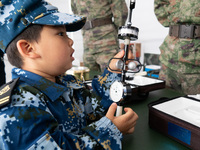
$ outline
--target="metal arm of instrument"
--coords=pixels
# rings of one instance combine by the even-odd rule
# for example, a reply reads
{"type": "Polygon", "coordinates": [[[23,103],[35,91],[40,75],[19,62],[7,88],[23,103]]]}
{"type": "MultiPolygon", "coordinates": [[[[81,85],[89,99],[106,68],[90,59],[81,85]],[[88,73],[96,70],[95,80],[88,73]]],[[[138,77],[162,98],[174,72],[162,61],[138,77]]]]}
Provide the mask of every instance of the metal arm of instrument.
{"type": "MultiPolygon", "coordinates": [[[[133,59],[129,59],[128,55],[129,53],[129,49],[130,41],[133,41],[138,39],[138,35],[139,29],[135,27],[131,26],[132,25],[131,21],[132,15],[132,11],[135,7],[135,0],[130,0],[130,11],[129,13],[127,25],[119,27],[118,34],[118,38],[124,40],[124,48],[125,54],[123,58],[112,58],[109,62],[114,59],[118,59],[117,64],[116,62],[116,67],[121,70],[121,81],[116,81],[111,85],[110,90],[110,96],[112,100],[118,104],[116,115],[117,116],[121,115],[122,113],[123,107],[121,102],[122,102],[125,96],[133,94],[132,93],[131,89],[130,85],[129,85],[125,83],[126,77],[126,73],[128,72],[130,73],[127,69],[133,70],[130,72],[133,73],[141,71],[140,70],[142,65],[141,64],[138,60],[133,59]],[[134,69],[136,69],[136,71],[134,72],[134,69]],[[139,69],[137,69],[138,67],[139,65],[139,69]]],[[[112,70],[109,66],[108,67],[112,70]]]]}
{"type": "Polygon", "coordinates": [[[137,39],[138,31],[139,31],[138,28],[132,27],[131,28],[132,22],[131,23],[132,16],[132,11],[135,7],[135,0],[130,0],[130,12],[129,14],[127,26],[123,26],[119,28],[119,32],[118,37],[119,39],[123,39],[124,41],[124,48],[125,54],[122,60],[123,61],[122,76],[121,81],[124,82],[125,82],[126,76],[126,65],[125,65],[128,59],[128,54],[129,50],[130,40],[135,40],[137,39]]]}

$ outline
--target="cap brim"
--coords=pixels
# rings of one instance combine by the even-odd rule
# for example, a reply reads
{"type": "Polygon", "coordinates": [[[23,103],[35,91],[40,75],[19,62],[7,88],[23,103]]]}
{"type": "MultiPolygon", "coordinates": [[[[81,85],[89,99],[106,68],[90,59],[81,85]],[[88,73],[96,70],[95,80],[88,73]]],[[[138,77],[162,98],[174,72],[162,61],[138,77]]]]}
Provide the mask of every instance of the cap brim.
{"type": "Polygon", "coordinates": [[[48,14],[37,19],[32,22],[34,24],[51,25],[65,25],[66,27],[67,32],[70,31],[76,31],[81,29],[84,25],[86,21],[86,17],[74,15],[69,14],[65,13],[50,13],[52,14],[48,14]]]}

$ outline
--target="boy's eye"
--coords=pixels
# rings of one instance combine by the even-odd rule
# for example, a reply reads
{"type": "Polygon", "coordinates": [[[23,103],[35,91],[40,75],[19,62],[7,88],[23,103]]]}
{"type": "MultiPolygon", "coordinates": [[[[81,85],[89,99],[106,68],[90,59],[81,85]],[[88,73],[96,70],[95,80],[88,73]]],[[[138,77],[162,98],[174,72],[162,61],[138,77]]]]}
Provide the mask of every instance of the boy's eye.
{"type": "Polygon", "coordinates": [[[62,32],[58,33],[59,36],[63,36],[67,35],[66,32],[62,32]]]}
{"type": "Polygon", "coordinates": [[[64,36],[64,32],[59,32],[61,33],[57,33],[59,34],[57,35],[64,36]]]}

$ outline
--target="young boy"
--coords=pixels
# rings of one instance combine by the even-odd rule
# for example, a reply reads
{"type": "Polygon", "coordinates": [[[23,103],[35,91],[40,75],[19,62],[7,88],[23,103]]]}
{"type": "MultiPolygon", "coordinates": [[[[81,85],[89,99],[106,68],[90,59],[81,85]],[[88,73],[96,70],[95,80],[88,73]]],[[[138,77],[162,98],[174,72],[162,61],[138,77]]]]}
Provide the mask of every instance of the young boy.
{"type": "MultiPolygon", "coordinates": [[[[106,70],[100,78],[93,80],[93,90],[89,90],[83,86],[84,84],[70,75],[63,75],[66,71],[72,67],[74,49],[72,48],[73,42],[66,34],[66,31],[75,31],[81,29],[87,18],[60,13],[55,7],[42,0],[1,0],[0,3],[0,49],[7,53],[8,58],[11,64],[17,67],[12,70],[13,81],[12,81],[1,87],[0,94],[0,149],[49,149],[110,149],[121,149],[121,142],[122,134],[133,133],[138,115],[129,108],[125,108],[125,114],[118,117],[114,116],[116,109],[116,104],[111,101],[109,95],[109,86],[116,80],[120,80],[120,75],[106,70]]],[[[122,58],[124,54],[123,50],[114,57],[122,58]]]]}

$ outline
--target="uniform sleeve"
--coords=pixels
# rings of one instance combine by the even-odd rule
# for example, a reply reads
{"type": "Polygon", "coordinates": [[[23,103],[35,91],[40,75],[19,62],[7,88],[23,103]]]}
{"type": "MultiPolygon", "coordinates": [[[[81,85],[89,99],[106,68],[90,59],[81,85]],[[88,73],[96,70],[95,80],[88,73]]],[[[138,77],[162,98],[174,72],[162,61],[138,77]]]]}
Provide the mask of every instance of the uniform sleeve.
{"type": "Polygon", "coordinates": [[[111,84],[117,80],[120,81],[121,77],[121,74],[118,74],[110,72],[106,69],[105,69],[103,74],[99,77],[98,78],[94,78],[92,82],[92,89],[89,94],[88,90],[83,92],[84,93],[88,92],[87,93],[84,99],[86,99],[85,105],[85,109],[87,116],[88,114],[87,119],[89,123],[93,122],[105,116],[108,109],[113,102],[110,97],[110,88],[111,84]],[[89,95],[91,96],[88,96],[89,95]]]}
{"type": "Polygon", "coordinates": [[[100,120],[90,124],[90,125],[84,128],[83,129],[83,130],[95,139],[99,144],[100,142],[101,147],[105,148],[103,149],[108,149],[117,150],[122,149],[121,141],[122,137],[122,134],[112,122],[106,117],[102,117],[100,120]]]}
{"type": "Polygon", "coordinates": [[[171,14],[170,11],[171,8],[169,0],[154,0],[154,11],[156,16],[158,20],[163,26],[168,27],[170,23],[170,20],[169,19],[171,14]]]}
{"type": "Polygon", "coordinates": [[[110,88],[111,84],[117,80],[118,81],[120,81],[121,77],[121,74],[112,73],[110,72],[106,69],[105,69],[103,74],[98,78],[93,79],[92,85],[93,89],[97,95],[98,95],[102,98],[101,103],[102,106],[106,109],[110,108],[109,107],[113,102],[110,98],[110,88]]]}
{"type": "Polygon", "coordinates": [[[92,82],[92,89],[89,93],[88,90],[84,90],[84,94],[83,96],[85,100],[85,111],[87,115],[87,120],[88,124],[98,120],[104,116],[106,115],[108,109],[113,102],[110,97],[110,87],[113,82],[117,80],[119,81],[121,79],[121,75],[119,74],[109,72],[106,68],[104,72],[100,77],[96,78],[94,78],[92,82]]]}
{"type": "Polygon", "coordinates": [[[113,15],[114,21],[114,23],[116,27],[117,28],[121,26],[125,25],[126,19],[127,19],[128,11],[127,6],[125,0],[112,0],[111,4],[110,4],[111,6],[111,10],[113,15]]]}

